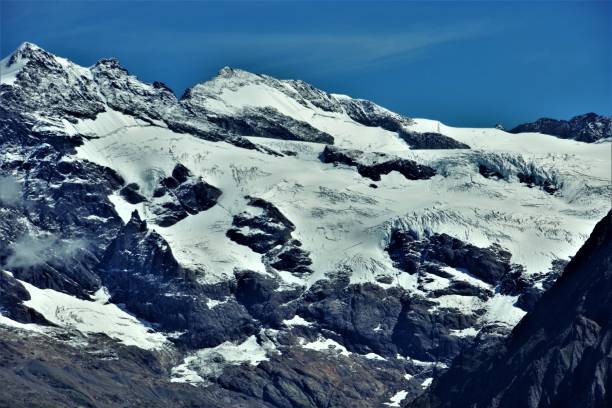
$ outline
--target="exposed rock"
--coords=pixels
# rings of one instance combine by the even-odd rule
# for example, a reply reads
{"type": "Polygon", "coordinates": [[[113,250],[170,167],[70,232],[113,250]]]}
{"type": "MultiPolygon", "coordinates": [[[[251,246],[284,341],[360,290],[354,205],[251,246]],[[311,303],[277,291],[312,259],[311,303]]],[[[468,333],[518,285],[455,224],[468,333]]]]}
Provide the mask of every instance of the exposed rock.
{"type": "Polygon", "coordinates": [[[136,183],[131,183],[121,189],[120,192],[121,196],[128,202],[131,204],[137,204],[146,201],[146,198],[138,192],[139,187],[136,183]]]}
{"type": "Polygon", "coordinates": [[[243,393],[272,407],[287,408],[347,407],[351,406],[370,407],[378,407],[389,398],[386,391],[388,382],[395,380],[402,381],[399,373],[394,375],[383,370],[373,370],[357,364],[350,363],[350,360],[302,349],[296,347],[285,355],[263,362],[255,369],[244,366],[229,367],[217,381],[222,387],[231,391],[243,393]]]}
{"type": "Polygon", "coordinates": [[[130,75],[126,69],[122,67],[117,59],[102,59],[95,64],[91,70],[93,77],[106,101],[111,108],[124,113],[132,115],[148,122],[164,119],[164,112],[176,106],[178,101],[170,89],[158,82],[150,85],[140,81],[135,77],[130,75]]]}
{"type": "Polygon", "coordinates": [[[610,340],[612,332],[612,313],[609,306],[612,302],[612,211],[597,224],[590,237],[577,254],[569,263],[559,279],[517,326],[507,340],[498,341],[495,347],[468,351],[455,360],[451,369],[433,384],[431,391],[408,406],[415,407],[539,407],[605,407],[611,404],[612,368],[608,360],[612,349],[610,340]]]}
{"type": "Polygon", "coordinates": [[[22,323],[47,323],[45,319],[37,312],[21,304],[30,299],[30,295],[20,283],[10,274],[6,272],[0,272],[0,315],[4,316],[22,323]]]}
{"type": "Polygon", "coordinates": [[[265,256],[265,262],[269,265],[278,270],[289,271],[296,275],[306,275],[312,273],[310,266],[312,263],[308,252],[301,248],[301,243],[296,240],[290,240],[285,244],[278,248],[271,249],[265,256]]]}
{"type": "Polygon", "coordinates": [[[470,149],[469,145],[456,141],[456,140],[442,134],[433,132],[426,132],[422,133],[404,130],[400,130],[398,133],[399,137],[403,139],[410,147],[412,150],[425,149],[470,149]]]}
{"type": "Polygon", "coordinates": [[[295,227],[274,205],[260,198],[249,198],[248,204],[255,209],[254,213],[248,212],[244,212],[234,216],[232,229],[228,230],[227,235],[229,238],[238,243],[249,247],[254,251],[262,254],[267,252],[278,245],[288,242],[295,227]]]}
{"type": "Polygon", "coordinates": [[[569,120],[560,120],[545,118],[541,118],[534,122],[519,125],[509,131],[512,133],[537,132],[556,136],[566,139],[573,139],[584,142],[591,143],[598,141],[598,140],[612,137],[612,118],[608,116],[604,116],[593,113],[587,113],[587,114],[576,116],[569,120]]]}
{"type": "Polygon", "coordinates": [[[370,101],[345,97],[337,95],[336,97],[339,103],[350,118],[361,124],[372,127],[379,127],[394,132],[400,132],[404,127],[412,124],[411,120],[388,110],[370,101]]]}
{"type": "Polygon", "coordinates": [[[170,383],[167,378],[167,368],[163,363],[168,357],[163,358],[151,352],[132,347],[119,346],[102,339],[91,338],[88,344],[75,346],[69,341],[56,341],[46,336],[33,336],[23,337],[23,333],[0,327],[0,380],[3,384],[0,405],[13,408],[82,407],[110,408],[120,406],[130,407],[145,406],[153,408],[175,407],[188,408],[203,406],[214,408],[232,407],[243,408],[263,408],[269,405],[244,395],[217,388],[204,388],[178,383],[170,383]]]}
{"type": "Polygon", "coordinates": [[[321,155],[321,160],[325,163],[338,163],[356,167],[359,174],[375,181],[380,181],[382,175],[388,174],[392,171],[396,171],[403,175],[406,179],[413,180],[428,179],[432,177],[436,174],[432,168],[418,164],[414,161],[395,157],[380,153],[365,153],[357,150],[343,149],[331,146],[326,146],[321,155]]]}
{"type": "Polygon", "coordinates": [[[172,171],[172,175],[161,180],[159,185],[154,189],[151,210],[156,216],[155,221],[159,226],[167,227],[172,225],[185,218],[190,214],[196,214],[202,211],[206,211],[215,205],[222,192],[217,188],[203,181],[200,177],[196,177],[183,165],[178,163],[172,171]]]}
{"type": "Polygon", "coordinates": [[[44,116],[55,117],[64,117],[68,120],[73,122],[80,118],[95,118],[98,113],[105,111],[104,103],[101,97],[96,92],[96,86],[89,70],[74,65],[67,68],[51,54],[40,48],[30,43],[24,43],[17,51],[12,54],[8,62],[10,66],[14,64],[25,64],[24,68],[17,75],[16,81],[20,86],[0,85],[0,94],[4,105],[11,106],[25,112],[38,112],[44,116]]]}
{"type": "Polygon", "coordinates": [[[207,116],[208,120],[222,128],[237,134],[247,136],[258,136],[277,139],[290,140],[297,140],[330,144],[334,144],[334,137],[313,127],[308,123],[296,120],[279,112],[276,109],[269,107],[257,109],[253,108],[246,109],[238,115],[232,116],[222,116],[218,114],[207,116]]]}
{"type": "Polygon", "coordinates": [[[237,301],[247,309],[251,315],[263,323],[275,327],[279,327],[283,320],[291,318],[295,313],[296,305],[289,303],[298,297],[301,293],[300,289],[284,290],[280,289],[278,281],[269,277],[250,271],[240,271],[236,273],[236,284],[234,289],[234,293],[237,301]]]}
{"type": "Polygon", "coordinates": [[[539,188],[549,194],[553,195],[563,187],[563,183],[559,181],[556,174],[550,174],[544,170],[536,167],[531,163],[525,163],[524,161],[515,159],[513,162],[502,164],[501,162],[493,160],[481,160],[478,164],[478,170],[481,175],[486,178],[500,180],[510,181],[516,179],[530,188],[539,188]]]}
{"type": "Polygon", "coordinates": [[[424,262],[436,262],[456,268],[461,268],[467,270],[473,275],[490,284],[495,285],[512,269],[510,262],[510,253],[496,246],[488,248],[480,248],[463,242],[446,234],[434,234],[428,238],[418,239],[414,232],[393,230],[387,250],[391,258],[397,267],[410,273],[416,273],[424,262]]]}
{"type": "Polygon", "coordinates": [[[235,303],[227,303],[213,309],[207,307],[206,290],[197,281],[193,273],[183,268],[178,264],[166,242],[154,231],[148,230],[146,223],[134,212],[130,221],[122,230],[107,250],[98,267],[104,284],[112,296],[111,301],[124,304],[129,311],[146,320],[157,324],[165,331],[187,331],[177,340],[191,347],[212,347],[228,339],[238,339],[253,333],[256,329],[256,325],[244,309],[235,303]]]}
{"type": "Polygon", "coordinates": [[[277,270],[288,271],[299,276],[308,274],[312,272],[309,267],[312,262],[307,251],[301,248],[301,244],[298,240],[292,239],[291,234],[295,229],[293,223],[288,219],[272,204],[262,199],[250,197],[248,203],[253,209],[234,216],[231,229],[225,234],[232,240],[239,244],[247,246],[257,253],[263,254],[263,260],[265,264],[277,270]]]}

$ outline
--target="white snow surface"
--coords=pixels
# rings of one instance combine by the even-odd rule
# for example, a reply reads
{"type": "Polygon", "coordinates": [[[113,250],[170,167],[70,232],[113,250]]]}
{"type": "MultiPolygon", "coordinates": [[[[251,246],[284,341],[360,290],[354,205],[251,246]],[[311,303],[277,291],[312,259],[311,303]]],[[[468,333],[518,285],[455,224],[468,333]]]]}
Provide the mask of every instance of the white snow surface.
{"type": "Polygon", "coordinates": [[[421,387],[424,389],[428,388],[431,384],[433,382],[433,378],[429,377],[430,378],[426,378],[421,384],[421,387]]]}
{"type": "MultiPolygon", "coordinates": [[[[371,180],[361,177],[354,169],[323,164],[316,158],[324,146],[316,143],[280,141],[253,137],[252,141],[272,148],[295,151],[297,156],[274,157],[257,151],[242,149],[223,142],[210,142],[185,134],[177,134],[162,127],[123,125],[110,132],[108,128],[109,122],[103,117],[99,139],[88,140],[78,150],[77,157],[116,169],[128,182],[137,182],[143,191],[148,191],[179,162],[223,191],[218,204],[209,210],[187,218],[168,228],[151,225],[166,239],[181,264],[201,271],[204,281],[213,282],[227,279],[236,267],[266,273],[260,256],[246,247],[234,243],[225,236],[234,215],[247,210],[245,195],[260,197],[273,203],[297,226],[294,235],[312,255],[314,274],[303,279],[280,273],[290,283],[311,284],[329,272],[340,269],[350,270],[352,282],[374,281],[373,276],[384,274],[394,277],[394,284],[410,288],[416,287],[416,281],[394,269],[384,249],[391,226],[414,230],[420,234],[445,233],[481,247],[497,243],[512,253],[512,261],[526,267],[528,273],[546,272],[555,258],[566,259],[577,251],[609,204],[610,162],[608,143],[593,145],[536,134],[509,135],[495,129],[466,130],[450,128],[445,131],[458,139],[490,150],[481,150],[395,151],[396,155],[407,157],[436,168],[440,174],[429,180],[410,181],[394,172],[382,177],[377,189],[369,188],[371,180]],[[555,196],[517,182],[487,179],[478,174],[476,163],[484,158],[512,167],[512,159],[544,167],[565,181],[564,186],[555,196]],[[529,145],[540,147],[529,152],[529,145]],[[523,140],[511,142],[515,137],[523,140]]],[[[146,204],[130,205],[116,194],[110,198],[125,222],[135,208],[144,219],[153,218],[146,204]]]]}
{"type": "Polygon", "coordinates": [[[390,402],[384,403],[386,405],[392,407],[400,407],[400,403],[407,397],[408,393],[407,391],[403,390],[399,391],[395,394],[395,395],[390,398],[390,402]]]}
{"type": "MultiPolygon", "coordinates": [[[[75,125],[65,122],[65,132],[97,136],[78,148],[77,159],[85,159],[113,168],[129,182],[137,182],[145,194],[179,162],[223,191],[219,203],[209,210],[187,218],[168,228],[153,226],[168,242],[179,262],[185,266],[200,271],[203,282],[217,282],[232,277],[235,267],[267,273],[260,256],[246,247],[234,243],[225,236],[234,215],[248,209],[244,195],[260,197],[277,206],[296,226],[295,236],[311,254],[313,275],[297,277],[285,272],[277,273],[288,284],[310,285],[330,272],[339,270],[350,271],[352,283],[371,281],[378,275],[391,275],[395,284],[416,291],[416,280],[396,270],[384,250],[391,227],[410,229],[422,235],[444,233],[481,247],[497,243],[512,253],[512,262],[524,265],[528,274],[547,272],[553,260],[572,256],[587,238],[595,223],[610,208],[610,142],[588,144],[535,133],[510,134],[498,129],[454,128],[433,120],[415,119],[405,129],[420,132],[438,132],[472,146],[471,150],[411,150],[397,134],[378,127],[364,126],[354,121],[344,112],[328,112],[299,97],[298,83],[226,68],[218,76],[191,89],[192,102],[213,112],[238,115],[245,107],[271,108],[332,135],[339,147],[386,153],[413,160],[433,167],[439,174],[429,180],[409,181],[396,172],[383,176],[376,189],[370,188],[371,180],[362,177],[352,168],[321,163],[318,157],[324,146],[320,144],[251,137],[251,141],[278,150],[295,151],[296,156],[277,157],[219,142],[204,141],[188,134],[177,134],[162,126],[148,124],[124,114],[108,109],[94,120],[83,120],[75,125]],[[529,188],[517,180],[518,172],[527,172],[555,181],[561,188],[552,196],[538,188],[529,188]],[[485,178],[478,173],[478,165],[485,163],[507,176],[508,181],[485,178]]],[[[110,198],[125,222],[135,208],[145,220],[152,218],[147,204],[131,205],[115,194],[110,198]]],[[[332,102],[347,99],[345,95],[323,94],[332,102]]]]}
{"type": "Polygon", "coordinates": [[[32,298],[23,304],[33,309],[43,315],[45,319],[63,328],[76,330],[84,334],[95,333],[102,333],[126,345],[135,346],[144,349],[159,349],[169,344],[162,334],[153,332],[139,320],[125,312],[116,305],[107,303],[103,292],[96,293],[96,301],[87,301],[50,289],[40,289],[26,282],[20,281],[32,298]]]}
{"type": "Polygon", "coordinates": [[[205,383],[208,378],[212,378],[220,374],[225,365],[239,365],[244,363],[256,366],[261,362],[268,360],[268,354],[276,351],[271,341],[266,341],[258,342],[257,337],[253,335],[240,343],[228,341],[214,347],[200,350],[186,357],[181,364],[172,369],[171,378],[171,382],[180,382],[192,384],[205,383]]]}
{"type": "Polygon", "coordinates": [[[296,314],[293,318],[286,320],[283,321],[283,324],[290,327],[291,326],[310,326],[314,325],[310,322],[309,322],[300,316],[296,314]]]}
{"type": "Polygon", "coordinates": [[[326,338],[319,336],[316,340],[309,342],[305,341],[304,339],[300,339],[300,344],[303,348],[317,351],[326,352],[332,352],[347,357],[353,354],[347,350],[344,346],[337,342],[332,339],[326,338]]]}

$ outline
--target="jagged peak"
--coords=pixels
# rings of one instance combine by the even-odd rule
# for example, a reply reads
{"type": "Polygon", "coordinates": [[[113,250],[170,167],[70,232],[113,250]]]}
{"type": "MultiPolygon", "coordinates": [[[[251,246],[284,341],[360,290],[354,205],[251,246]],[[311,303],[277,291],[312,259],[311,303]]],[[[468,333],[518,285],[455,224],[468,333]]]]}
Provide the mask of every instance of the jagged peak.
{"type": "Polygon", "coordinates": [[[10,66],[17,62],[21,60],[30,59],[36,57],[52,58],[55,56],[42,48],[35,44],[30,42],[24,42],[10,54],[8,58],[7,66],[10,66]]]}
{"type": "Polygon", "coordinates": [[[227,78],[238,77],[243,77],[241,78],[250,77],[254,77],[259,78],[261,76],[239,68],[235,68],[227,66],[225,66],[218,72],[217,77],[227,78]]]}
{"type": "Polygon", "coordinates": [[[15,50],[18,51],[28,50],[37,51],[44,51],[41,47],[31,42],[26,42],[28,41],[24,42],[15,50]]]}
{"type": "Polygon", "coordinates": [[[123,71],[128,74],[128,70],[122,66],[118,58],[114,57],[109,57],[111,58],[103,58],[97,61],[94,66],[94,69],[114,69],[118,70],[123,71]]]}
{"type": "Polygon", "coordinates": [[[43,65],[57,62],[56,56],[44,50],[40,47],[30,42],[24,42],[9,55],[0,61],[1,72],[0,73],[0,83],[4,84],[11,85],[17,80],[17,77],[24,67],[31,61],[36,61],[43,65]]]}
{"type": "Polygon", "coordinates": [[[147,225],[146,221],[142,220],[139,214],[138,210],[134,210],[131,214],[130,220],[129,221],[125,226],[126,229],[134,231],[138,231],[142,232],[147,230],[147,225]]]}

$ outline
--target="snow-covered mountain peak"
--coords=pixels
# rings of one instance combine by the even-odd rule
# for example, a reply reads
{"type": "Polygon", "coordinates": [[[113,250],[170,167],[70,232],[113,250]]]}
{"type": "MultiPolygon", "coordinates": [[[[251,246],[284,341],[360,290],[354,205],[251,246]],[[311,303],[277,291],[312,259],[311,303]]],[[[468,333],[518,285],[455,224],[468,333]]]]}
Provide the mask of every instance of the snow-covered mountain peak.
{"type": "Polygon", "coordinates": [[[235,78],[233,79],[239,78],[245,80],[249,79],[255,81],[262,78],[263,75],[252,73],[248,71],[239,68],[235,68],[228,66],[224,66],[218,73],[216,77],[227,78],[235,78]]]}
{"type": "Polygon", "coordinates": [[[0,83],[9,85],[13,85],[17,80],[20,73],[29,65],[36,66],[40,68],[56,70],[60,69],[65,60],[59,60],[57,57],[34,44],[29,42],[24,42],[12,53],[0,61],[0,83]]]}
{"type": "MultiPolygon", "coordinates": [[[[367,407],[379,407],[400,390],[417,393],[460,351],[511,328],[556,277],[563,261],[574,253],[608,205],[611,192],[609,142],[590,144],[533,133],[511,134],[498,129],[462,129],[423,119],[411,119],[369,101],[331,94],[300,80],[282,80],[225,67],[215,78],[195,86],[180,101],[163,83],[146,84],[110,58],[88,69],[29,46],[16,56],[14,82],[0,87],[0,268],[0,319],[14,328],[51,322],[60,336],[78,330],[92,347],[123,347],[120,343],[171,353],[158,360],[153,353],[147,360],[156,366],[154,377],[164,381],[210,384],[224,399],[230,387],[248,407],[266,392],[281,396],[275,407],[293,406],[291,397],[303,392],[300,401],[323,401],[326,406],[354,406],[356,398],[367,407]],[[276,386],[279,370],[289,385],[276,386]],[[304,387],[304,371],[314,381],[304,387]],[[339,380],[329,386],[330,373],[339,380]]],[[[221,406],[236,405],[230,395],[221,406]]],[[[130,354],[121,353],[120,364],[130,354]]]]}
{"type": "Polygon", "coordinates": [[[16,60],[43,56],[48,58],[52,58],[54,56],[35,44],[28,42],[23,42],[9,57],[10,63],[14,63],[16,60]]]}

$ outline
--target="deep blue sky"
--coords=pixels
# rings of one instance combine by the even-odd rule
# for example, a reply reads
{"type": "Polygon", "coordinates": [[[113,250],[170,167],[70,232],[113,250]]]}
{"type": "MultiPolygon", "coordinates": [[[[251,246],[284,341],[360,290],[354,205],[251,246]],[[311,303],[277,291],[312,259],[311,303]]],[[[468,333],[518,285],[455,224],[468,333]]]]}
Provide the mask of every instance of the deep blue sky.
{"type": "Polygon", "coordinates": [[[457,126],[491,126],[499,122],[508,127],[543,116],[566,118],[589,111],[612,114],[611,57],[611,2],[576,2],[372,2],[305,3],[297,2],[162,2],[77,1],[13,2],[1,0],[0,55],[6,56],[23,41],[32,41],[51,52],[87,66],[103,57],[116,56],[130,72],[147,81],[159,80],[166,83],[180,96],[187,87],[210,78],[226,65],[283,78],[299,78],[325,90],[368,99],[408,116],[434,118],[457,126]]]}

